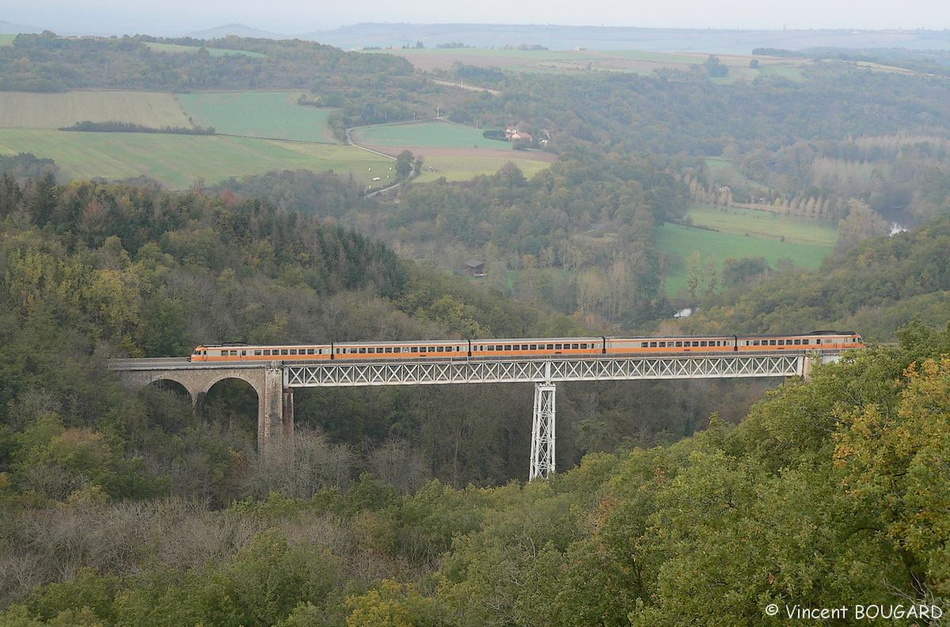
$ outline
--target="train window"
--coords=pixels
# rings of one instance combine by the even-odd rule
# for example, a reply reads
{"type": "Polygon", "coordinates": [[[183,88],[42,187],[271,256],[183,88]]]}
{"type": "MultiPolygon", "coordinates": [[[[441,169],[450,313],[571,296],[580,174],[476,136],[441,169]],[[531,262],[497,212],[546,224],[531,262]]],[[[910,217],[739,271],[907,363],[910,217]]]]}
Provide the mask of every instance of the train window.
{"type": "Polygon", "coordinates": [[[651,348],[653,348],[657,347],[657,342],[653,341],[652,341],[649,343],[651,348]]]}
{"type": "Polygon", "coordinates": [[[820,338],[815,340],[815,343],[820,345],[822,342],[822,340],[820,338]]]}
{"type": "Polygon", "coordinates": [[[707,342],[708,341],[700,341],[699,343],[701,347],[705,347],[708,345],[707,342]]]}
{"type": "Polygon", "coordinates": [[[662,341],[661,340],[658,344],[659,347],[666,347],[667,343],[668,342],[662,341]]]}
{"type": "Polygon", "coordinates": [[[552,344],[547,344],[546,346],[546,350],[554,350],[554,345],[552,344]]]}
{"type": "Polygon", "coordinates": [[[575,343],[572,343],[571,345],[571,349],[578,349],[579,345],[575,343]]]}
{"type": "Polygon", "coordinates": [[[649,346],[649,342],[645,341],[642,341],[641,344],[641,348],[646,348],[649,346]]]}
{"type": "Polygon", "coordinates": [[[255,350],[254,351],[254,355],[258,356],[262,355],[262,350],[258,349],[257,349],[255,350]]]}
{"type": "Polygon", "coordinates": [[[510,345],[503,345],[503,350],[508,351],[512,350],[512,346],[510,345]]]}
{"type": "Polygon", "coordinates": [[[776,345],[776,340],[772,339],[773,340],[769,340],[769,345],[774,346],[776,345]]]}
{"type": "Polygon", "coordinates": [[[437,353],[438,352],[444,352],[444,347],[440,346],[436,348],[437,353]]]}
{"type": "Polygon", "coordinates": [[[281,349],[281,355],[287,355],[288,353],[288,349],[281,349]]]}
{"type": "Polygon", "coordinates": [[[760,342],[759,340],[753,340],[752,343],[752,345],[757,346],[761,343],[760,342]]]}
{"type": "Polygon", "coordinates": [[[563,344],[555,344],[554,346],[554,350],[562,350],[563,346],[563,344]]]}
{"type": "Polygon", "coordinates": [[[297,353],[297,349],[289,349],[289,354],[292,355],[296,355],[297,353]]]}
{"type": "Polygon", "coordinates": [[[538,345],[534,344],[530,345],[529,344],[529,349],[532,350],[536,350],[538,349],[538,345]]]}
{"type": "MultiPolygon", "coordinates": [[[[316,350],[312,348],[307,349],[307,355],[312,355],[316,354],[316,350]]],[[[320,351],[320,354],[322,354],[322,351],[320,351]]]]}
{"type": "Polygon", "coordinates": [[[488,348],[488,351],[495,351],[496,348],[495,345],[490,345],[486,348],[488,348]]]}
{"type": "MultiPolygon", "coordinates": [[[[678,347],[683,347],[683,341],[676,341],[675,346],[678,347]]],[[[687,344],[688,346],[688,341],[687,344]]]]}
{"type": "MultiPolygon", "coordinates": [[[[528,345],[526,344],[522,345],[520,345],[520,350],[528,350],[528,345]]],[[[517,349],[517,344],[516,347],[517,349]]]]}

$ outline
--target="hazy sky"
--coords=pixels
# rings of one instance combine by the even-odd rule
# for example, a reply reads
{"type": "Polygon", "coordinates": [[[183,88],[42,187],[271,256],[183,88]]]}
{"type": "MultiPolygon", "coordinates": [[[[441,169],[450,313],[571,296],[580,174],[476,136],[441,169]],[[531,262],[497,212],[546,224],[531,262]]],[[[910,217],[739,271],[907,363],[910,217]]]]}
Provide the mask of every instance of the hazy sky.
{"type": "Polygon", "coordinates": [[[590,0],[582,2],[552,2],[548,0],[483,0],[465,3],[452,0],[361,0],[357,2],[331,2],[327,0],[73,0],[4,0],[0,20],[44,28],[63,33],[173,35],[233,23],[285,34],[305,33],[364,22],[534,24],[704,28],[783,29],[853,28],[857,29],[924,28],[934,30],[950,28],[950,8],[945,0],[757,0],[662,0],[658,1],[590,0]]]}

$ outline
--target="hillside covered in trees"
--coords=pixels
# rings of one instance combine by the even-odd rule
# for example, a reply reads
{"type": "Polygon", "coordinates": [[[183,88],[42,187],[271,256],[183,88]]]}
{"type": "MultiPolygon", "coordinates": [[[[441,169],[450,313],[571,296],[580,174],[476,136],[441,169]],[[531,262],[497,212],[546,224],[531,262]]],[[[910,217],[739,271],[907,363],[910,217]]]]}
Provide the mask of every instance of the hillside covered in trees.
{"type": "Polygon", "coordinates": [[[867,70],[842,59],[816,63],[798,77],[726,82],[697,73],[533,75],[456,68],[499,94],[436,87],[399,58],[348,53],[318,44],[248,40],[64,39],[47,33],[0,46],[0,89],[301,89],[306,105],[341,107],[334,128],[410,118],[437,102],[456,123],[518,125],[547,138],[559,161],[530,180],[514,165],[470,181],[414,184],[382,199],[329,172],[276,172],[172,193],[148,182],[57,181],[55,163],[25,155],[0,158],[0,515],[0,625],[544,625],[770,624],[766,609],[846,607],[854,619],[857,605],[950,610],[950,434],[950,330],[948,86],[941,77],[867,70]],[[773,332],[850,327],[873,340],[891,341],[817,370],[809,383],[789,382],[749,408],[768,386],[711,382],[563,385],[558,390],[558,468],[571,470],[525,485],[531,387],[505,386],[299,392],[295,398],[297,434],[262,458],[255,447],[255,394],[240,382],[223,383],[209,393],[200,416],[173,386],[125,393],[104,363],[115,356],[184,356],[198,343],[580,335],[632,329],[671,332],[773,332]],[[690,201],[723,208],[741,204],[839,228],[835,255],[812,273],[738,256],[696,278],[698,315],[673,323],[663,281],[672,260],[657,248],[656,231],[663,222],[686,226],[690,201]],[[446,273],[473,255],[489,261],[488,285],[446,273]],[[889,220],[916,227],[886,238],[889,220]]]}
{"type": "Polygon", "coordinates": [[[270,478],[283,477],[279,492],[248,497],[219,510],[178,497],[146,500],[108,495],[98,484],[88,485],[55,509],[40,509],[36,492],[19,491],[44,466],[95,476],[108,468],[117,483],[139,473],[114,465],[114,437],[97,436],[87,428],[63,426],[54,414],[42,414],[6,446],[13,470],[0,476],[3,625],[81,624],[416,625],[527,625],[727,623],[772,624],[797,608],[840,608],[845,621],[875,605],[902,612],[895,624],[919,624],[919,615],[934,616],[950,603],[947,545],[950,369],[950,328],[939,333],[918,324],[905,329],[900,348],[874,349],[819,370],[808,384],[788,384],[757,405],[737,428],[714,418],[707,431],[669,447],[588,456],[579,468],[528,485],[457,489],[435,480],[406,493],[367,474],[351,485],[320,473],[342,452],[318,438],[298,444],[291,473],[285,457],[270,468],[270,478]],[[304,471],[323,479],[316,490],[300,492],[304,471]]]}

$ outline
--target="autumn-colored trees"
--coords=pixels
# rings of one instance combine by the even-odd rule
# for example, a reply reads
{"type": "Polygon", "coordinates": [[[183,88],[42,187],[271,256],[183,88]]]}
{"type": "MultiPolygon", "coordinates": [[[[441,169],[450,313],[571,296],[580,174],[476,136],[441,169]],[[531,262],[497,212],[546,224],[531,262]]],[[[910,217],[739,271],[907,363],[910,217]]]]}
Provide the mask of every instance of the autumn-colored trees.
{"type": "MultiPolygon", "coordinates": [[[[903,346],[872,349],[817,369],[809,382],[791,382],[757,405],[742,424],[731,426],[713,416],[708,430],[670,446],[588,456],[578,468],[529,484],[457,489],[435,480],[403,494],[366,474],[343,490],[327,487],[294,498],[278,494],[240,501],[219,512],[170,498],[143,503],[108,503],[100,498],[77,498],[43,517],[5,504],[10,485],[0,482],[4,558],[0,563],[0,592],[8,605],[0,611],[0,625],[44,624],[48,621],[112,624],[438,625],[642,625],[698,623],[767,624],[766,607],[946,606],[950,599],[946,549],[950,531],[947,460],[950,456],[950,329],[935,331],[917,323],[902,332],[903,346]],[[47,584],[32,590],[16,583],[18,579],[47,584]]],[[[111,458],[105,442],[86,431],[64,429],[46,417],[24,435],[19,451],[75,469],[103,468],[111,458]]]]}

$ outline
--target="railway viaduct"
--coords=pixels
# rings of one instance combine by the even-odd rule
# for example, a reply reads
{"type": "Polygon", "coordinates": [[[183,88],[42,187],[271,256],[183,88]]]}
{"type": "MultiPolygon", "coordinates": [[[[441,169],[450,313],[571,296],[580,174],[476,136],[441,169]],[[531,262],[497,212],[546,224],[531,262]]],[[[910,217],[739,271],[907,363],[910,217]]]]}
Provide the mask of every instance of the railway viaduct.
{"type": "Polygon", "coordinates": [[[112,360],[108,367],[117,372],[126,389],[136,390],[159,381],[175,381],[187,390],[197,413],[201,411],[205,395],[216,383],[228,379],[239,379],[251,385],[258,397],[258,447],[261,454],[266,452],[268,442],[275,437],[292,435],[294,431],[293,390],[297,388],[402,385],[440,385],[466,383],[533,383],[535,387],[529,478],[546,477],[554,471],[556,398],[556,383],[569,381],[808,377],[813,364],[840,360],[839,352],[798,352],[750,354],[733,353],[709,355],[627,356],[604,358],[502,359],[495,360],[334,362],[307,363],[274,361],[237,363],[191,362],[182,358],[112,360]]]}

